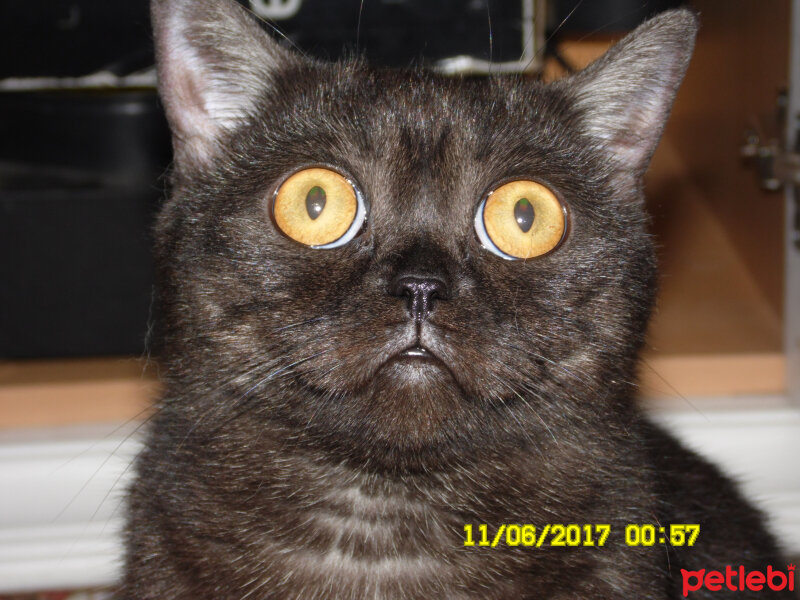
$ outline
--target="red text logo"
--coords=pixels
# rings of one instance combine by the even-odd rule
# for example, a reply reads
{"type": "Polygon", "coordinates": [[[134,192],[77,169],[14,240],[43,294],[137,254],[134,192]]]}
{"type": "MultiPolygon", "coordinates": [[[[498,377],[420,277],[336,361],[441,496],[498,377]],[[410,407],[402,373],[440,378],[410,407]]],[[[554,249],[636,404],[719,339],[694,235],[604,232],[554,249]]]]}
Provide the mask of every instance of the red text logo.
{"type": "Polygon", "coordinates": [[[703,569],[696,571],[681,570],[683,585],[683,596],[687,597],[690,592],[704,588],[710,591],[720,591],[724,589],[732,591],[758,591],[765,590],[780,591],[786,589],[793,591],[795,587],[795,565],[790,564],[785,571],[773,569],[772,566],[767,566],[766,572],[758,571],[752,571],[746,572],[744,566],[740,566],[736,569],[730,565],[726,566],[725,571],[703,569]]]}

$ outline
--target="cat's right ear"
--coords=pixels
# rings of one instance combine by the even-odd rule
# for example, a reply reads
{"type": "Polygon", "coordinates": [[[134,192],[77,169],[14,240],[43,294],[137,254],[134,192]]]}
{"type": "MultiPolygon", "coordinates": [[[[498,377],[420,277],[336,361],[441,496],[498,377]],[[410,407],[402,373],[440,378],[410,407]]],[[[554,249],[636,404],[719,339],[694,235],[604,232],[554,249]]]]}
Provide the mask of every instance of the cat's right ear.
{"type": "Polygon", "coordinates": [[[676,93],[689,63],[698,27],[697,15],[685,8],[664,12],[641,25],[583,71],[558,83],[568,90],[580,112],[583,129],[607,151],[618,178],[617,185],[635,184],[644,173],[661,135],[676,93]]]}
{"type": "Polygon", "coordinates": [[[244,8],[232,0],[152,0],[151,5],[160,93],[172,131],[177,166],[189,163],[199,166],[208,165],[225,137],[238,127],[253,108],[269,82],[273,71],[277,68],[301,60],[297,55],[279,46],[244,8]]]}

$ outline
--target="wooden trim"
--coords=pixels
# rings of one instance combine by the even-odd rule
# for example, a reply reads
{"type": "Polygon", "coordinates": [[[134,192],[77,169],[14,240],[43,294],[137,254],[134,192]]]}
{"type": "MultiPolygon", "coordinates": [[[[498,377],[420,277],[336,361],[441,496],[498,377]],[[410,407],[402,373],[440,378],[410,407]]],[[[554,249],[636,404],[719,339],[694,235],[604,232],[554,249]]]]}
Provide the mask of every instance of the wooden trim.
{"type": "Polygon", "coordinates": [[[785,356],[781,353],[769,353],[741,354],[676,355],[660,355],[644,358],[640,371],[641,382],[640,387],[643,396],[672,396],[685,397],[784,394],[786,389],[785,356]]]}
{"type": "MultiPolygon", "coordinates": [[[[149,412],[152,401],[160,391],[155,369],[139,360],[111,358],[12,362],[0,363],[0,430],[80,424],[122,422],[143,420],[149,412]]],[[[644,397],[685,397],[781,394],[785,392],[785,356],[779,353],[753,354],[661,355],[646,356],[641,367],[641,390],[644,397]]]]}
{"type": "Polygon", "coordinates": [[[132,359],[109,358],[105,359],[41,360],[0,363],[0,430],[5,429],[113,422],[121,422],[144,419],[159,388],[154,370],[143,361],[132,359]]]}

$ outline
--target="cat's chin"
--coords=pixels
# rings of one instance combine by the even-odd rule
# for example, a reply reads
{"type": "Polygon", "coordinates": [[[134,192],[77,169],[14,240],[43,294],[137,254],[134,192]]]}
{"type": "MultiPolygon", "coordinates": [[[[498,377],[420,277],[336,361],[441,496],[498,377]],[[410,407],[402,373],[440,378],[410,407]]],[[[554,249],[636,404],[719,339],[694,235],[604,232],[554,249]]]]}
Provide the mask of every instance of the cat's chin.
{"type": "Polygon", "coordinates": [[[396,399],[402,404],[417,406],[428,403],[432,399],[441,396],[448,398],[455,396],[461,397],[463,393],[456,378],[447,365],[435,355],[425,349],[414,347],[400,352],[388,358],[375,373],[370,386],[373,398],[380,402],[379,396],[400,396],[396,399]]]}
{"type": "Polygon", "coordinates": [[[463,390],[451,371],[442,360],[424,353],[399,351],[385,358],[352,390],[332,392],[327,388],[304,386],[307,395],[301,394],[288,409],[304,407],[298,418],[297,412],[289,417],[292,430],[303,430],[305,442],[328,453],[337,461],[344,460],[359,469],[374,469],[381,472],[404,473],[442,469],[453,460],[464,460],[452,451],[454,447],[465,448],[480,423],[478,407],[463,390]],[[336,398],[321,404],[319,398],[336,398]]]}
{"type": "Polygon", "coordinates": [[[450,420],[464,408],[465,396],[458,382],[446,364],[428,351],[412,348],[391,356],[375,373],[370,383],[363,392],[363,411],[366,418],[379,420],[388,438],[401,437],[406,440],[415,440],[422,442],[429,437],[438,435],[450,420]]]}

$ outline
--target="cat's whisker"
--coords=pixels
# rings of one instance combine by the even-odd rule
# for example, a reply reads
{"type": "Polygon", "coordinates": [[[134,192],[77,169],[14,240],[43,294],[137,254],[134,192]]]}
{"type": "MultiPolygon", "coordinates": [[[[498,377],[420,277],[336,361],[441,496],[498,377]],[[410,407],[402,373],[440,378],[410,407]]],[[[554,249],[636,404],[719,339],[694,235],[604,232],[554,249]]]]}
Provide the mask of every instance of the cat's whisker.
{"type": "Polygon", "coordinates": [[[520,347],[505,341],[504,346],[521,352],[537,360],[540,360],[558,369],[576,381],[588,386],[593,386],[591,380],[583,378],[563,365],[541,353],[535,352],[529,349],[520,347]]]}
{"type": "Polygon", "coordinates": [[[252,595],[267,585],[271,584],[273,582],[272,578],[268,573],[265,575],[260,573],[258,576],[254,577],[239,588],[243,591],[257,581],[259,583],[254,586],[241,597],[241,600],[245,600],[252,595]]]}
{"type": "MultiPolygon", "coordinates": [[[[118,474],[113,483],[101,500],[89,519],[89,523],[93,522],[97,515],[112,493],[116,491],[120,482],[134,466],[134,462],[128,461],[124,469],[118,474]]],[[[133,435],[137,434],[149,423],[156,413],[156,411],[154,411],[140,422],[132,432],[112,451],[111,456],[114,456],[124,443],[128,441],[133,435]]],[[[112,511],[110,516],[102,530],[103,531],[116,514],[119,509],[124,503],[121,499],[112,511]]],[[[95,473],[100,472],[101,466],[95,473]]]]}
{"type": "MultiPolygon", "coordinates": [[[[278,363],[280,359],[272,359],[268,361],[259,360],[245,371],[240,371],[233,374],[230,378],[222,380],[216,387],[210,390],[198,390],[202,397],[213,396],[230,386],[234,386],[238,380],[249,378],[252,374],[264,369],[269,368],[278,363]]],[[[198,381],[197,385],[203,386],[204,381],[198,381]]],[[[192,381],[187,384],[192,387],[192,381]]],[[[168,399],[163,399],[167,401],[168,399]]]]}
{"type": "MultiPolygon", "coordinates": [[[[131,433],[118,443],[112,451],[106,456],[98,467],[94,472],[82,485],[56,516],[54,517],[53,522],[61,518],[63,515],[92,482],[97,475],[116,454],[119,450],[128,440],[135,433],[151,418],[152,415],[142,421],[131,433]]],[[[149,409],[144,409],[131,418],[124,424],[120,425],[111,432],[105,436],[107,438],[127,424],[131,423],[135,419],[145,413],[149,409]]],[[[65,464],[65,465],[90,450],[94,446],[90,446],[75,457],[71,457],[65,464]]]]}
{"type": "Polygon", "coordinates": [[[583,3],[584,0],[579,0],[568,14],[562,20],[545,40],[541,47],[524,67],[523,71],[527,71],[535,59],[539,57],[545,50],[547,46],[564,26],[583,3]]]}
{"type": "Polygon", "coordinates": [[[356,43],[356,53],[358,53],[360,46],[360,34],[361,28],[362,18],[365,2],[365,0],[361,0],[360,2],[358,16],[357,20],[356,43]]]}
{"type": "MultiPolygon", "coordinates": [[[[316,409],[309,418],[305,426],[306,430],[310,429],[311,424],[324,407],[324,405],[336,400],[337,399],[343,397],[343,392],[328,391],[328,392],[318,399],[319,403],[316,409]]],[[[338,367],[338,366],[331,369],[324,374],[326,374],[338,367]]]]}
{"type": "Polygon", "coordinates": [[[490,3],[486,1],[486,9],[488,25],[488,35],[489,57],[488,64],[489,62],[489,72],[491,75],[491,67],[493,63],[493,32],[491,16],[490,3]]]}
{"type": "MultiPolygon", "coordinates": [[[[200,397],[208,398],[218,395],[226,388],[230,386],[234,386],[238,380],[248,377],[258,371],[269,368],[278,363],[277,358],[270,361],[262,361],[257,363],[246,371],[237,373],[233,376],[211,390],[201,392],[200,397]]],[[[192,424],[192,426],[181,441],[177,446],[179,449],[185,443],[197,427],[201,425],[207,417],[212,416],[211,413],[224,410],[224,405],[218,403],[212,410],[207,412],[192,424]]],[[[169,399],[162,399],[162,403],[169,399]]]]}
{"type": "Polygon", "coordinates": [[[668,387],[672,394],[683,400],[687,404],[695,411],[699,414],[703,416],[705,420],[710,422],[709,417],[697,406],[693,403],[673,385],[656,369],[650,361],[643,357],[640,357],[640,363],[646,367],[663,383],[668,387]]]}
{"type": "MultiPolygon", "coordinates": [[[[554,442],[558,445],[558,440],[546,422],[533,407],[529,401],[515,389],[512,385],[496,374],[492,373],[493,378],[507,389],[519,399],[533,414],[542,424],[545,429],[552,438],[554,442]]],[[[510,414],[517,422],[519,424],[523,431],[526,431],[523,425],[513,413],[510,409],[507,414],[510,414]]],[[[532,390],[526,390],[530,392],[532,390]]]]}
{"type": "MultiPolygon", "coordinates": [[[[214,431],[217,431],[235,419],[240,417],[247,411],[249,401],[254,398],[253,393],[259,388],[268,382],[292,375],[291,369],[310,360],[324,355],[336,349],[332,347],[298,360],[273,371],[255,383],[245,392],[224,408],[225,411],[230,413],[226,419],[222,421],[214,431]]],[[[195,423],[190,430],[191,434],[199,425],[199,423],[195,423]]],[[[206,414],[200,419],[205,419],[206,414]]]]}
{"type": "Polygon", "coordinates": [[[289,44],[291,48],[305,57],[308,57],[307,53],[281,30],[274,22],[258,14],[248,6],[242,5],[242,7],[252,15],[260,22],[267,27],[283,40],[289,44]]]}
{"type": "MultiPolygon", "coordinates": [[[[133,431],[126,435],[125,440],[129,439],[133,435],[140,429],[145,422],[152,418],[152,414],[147,414],[154,412],[153,407],[149,405],[144,408],[115,427],[100,438],[105,441],[133,423],[141,420],[141,422],[137,425],[133,431]]],[[[97,446],[98,441],[95,441],[78,453],[71,456],[55,470],[68,466],[74,461],[82,457],[92,450],[97,446]]],[[[113,457],[115,450],[111,454],[113,457]]]]}
{"type": "Polygon", "coordinates": [[[277,332],[282,331],[304,325],[323,320],[331,318],[327,315],[322,315],[307,319],[303,321],[298,322],[286,325],[273,329],[273,332],[277,332]]]}
{"type": "MultiPolygon", "coordinates": [[[[510,416],[517,424],[524,437],[528,440],[533,448],[543,457],[546,455],[540,445],[527,430],[525,426],[513,412],[512,410],[509,410],[504,413],[510,416]]],[[[492,392],[492,399],[496,401],[496,405],[503,405],[507,402],[503,396],[496,392],[492,392]]],[[[501,385],[505,385],[503,381],[496,377],[496,381],[501,385]]],[[[527,404],[524,400],[520,395],[520,399],[527,404]]]]}
{"type": "MultiPolygon", "coordinates": [[[[540,360],[556,368],[567,375],[575,381],[585,385],[589,390],[597,385],[590,379],[576,373],[560,363],[548,357],[541,353],[528,349],[520,347],[509,342],[501,342],[505,346],[527,354],[535,359],[540,360]]],[[[627,385],[633,388],[637,388],[638,384],[636,380],[628,379],[618,379],[619,382],[627,385]]],[[[604,346],[600,344],[593,344],[593,342],[588,342],[584,345],[584,349],[595,347],[599,352],[605,350],[604,346]]],[[[543,341],[548,341],[546,337],[539,337],[543,341]]]]}
{"type": "MultiPolygon", "coordinates": [[[[106,440],[112,435],[141,417],[145,413],[149,413],[145,418],[141,420],[133,430],[125,436],[105,458],[81,487],[70,499],[58,514],[52,519],[55,523],[69,509],[112,458],[116,456],[119,449],[144,427],[153,417],[158,412],[149,407],[144,409],[104,436],[106,440]]],[[[118,474],[114,481],[87,521],[82,531],[73,544],[72,549],[83,539],[101,509],[112,493],[116,491],[120,481],[133,466],[133,461],[126,461],[126,466],[122,472],[118,474]]],[[[101,529],[101,533],[105,532],[106,528],[111,522],[124,501],[120,500],[114,508],[101,529]]],[[[69,459],[65,465],[83,455],[96,444],[92,444],[89,448],[85,449],[78,455],[69,459]]]]}

